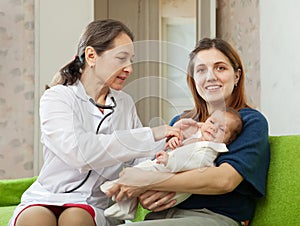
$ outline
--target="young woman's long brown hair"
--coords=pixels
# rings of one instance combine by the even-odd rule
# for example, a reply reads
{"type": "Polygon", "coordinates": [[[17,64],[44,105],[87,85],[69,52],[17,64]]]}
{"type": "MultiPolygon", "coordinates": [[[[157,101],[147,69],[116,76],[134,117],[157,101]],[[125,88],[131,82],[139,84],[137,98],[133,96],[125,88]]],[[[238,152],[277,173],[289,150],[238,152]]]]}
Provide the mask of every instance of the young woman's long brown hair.
{"type": "Polygon", "coordinates": [[[246,107],[250,107],[246,102],[245,91],[244,89],[245,73],[243,65],[239,55],[232,47],[230,44],[223,40],[218,38],[212,39],[208,38],[204,38],[198,42],[194,50],[190,53],[189,57],[190,57],[188,68],[187,77],[187,83],[191,91],[194,101],[194,109],[186,112],[180,118],[192,118],[198,121],[205,121],[209,115],[206,101],[198,94],[194,78],[194,60],[198,52],[209,49],[214,48],[218,50],[224,54],[229,60],[235,72],[240,71],[240,76],[239,80],[237,84],[234,88],[231,96],[226,102],[226,107],[230,107],[236,110],[239,110],[246,107]]]}

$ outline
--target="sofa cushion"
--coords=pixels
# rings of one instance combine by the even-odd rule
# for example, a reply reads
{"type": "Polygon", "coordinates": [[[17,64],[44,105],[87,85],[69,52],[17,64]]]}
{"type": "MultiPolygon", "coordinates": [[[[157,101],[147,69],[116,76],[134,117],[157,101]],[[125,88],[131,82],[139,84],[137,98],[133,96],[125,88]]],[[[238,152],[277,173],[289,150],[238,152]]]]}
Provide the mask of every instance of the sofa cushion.
{"type": "Polygon", "coordinates": [[[0,226],[7,226],[9,221],[13,214],[14,210],[17,207],[15,206],[8,206],[6,207],[0,207],[0,226]]]}
{"type": "Polygon", "coordinates": [[[289,136],[270,136],[270,144],[271,158],[266,191],[266,197],[259,200],[256,210],[254,218],[251,223],[251,226],[258,225],[256,226],[265,225],[300,225],[300,194],[299,196],[300,188],[300,135],[291,135],[289,136]]]}

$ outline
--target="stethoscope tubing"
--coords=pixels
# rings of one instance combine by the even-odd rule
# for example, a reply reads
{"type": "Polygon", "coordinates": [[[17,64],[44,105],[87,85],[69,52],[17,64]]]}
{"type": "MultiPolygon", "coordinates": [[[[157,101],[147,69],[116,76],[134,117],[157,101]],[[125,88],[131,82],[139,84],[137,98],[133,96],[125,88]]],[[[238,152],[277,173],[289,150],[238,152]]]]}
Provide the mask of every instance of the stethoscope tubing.
{"type": "MultiPolygon", "coordinates": [[[[96,130],[96,134],[98,134],[101,126],[105,119],[114,113],[114,109],[117,105],[115,100],[114,97],[111,97],[111,99],[113,103],[113,105],[104,105],[98,104],[91,98],[88,100],[98,108],[105,109],[110,109],[111,111],[102,118],[99,123],[96,130]]],[[[88,179],[91,174],[92,170],[89,170],[87,175],[81,183],[75,187],[71,189],[64,192],[65,193],[70,193],[80,188],[88,179]]]]}

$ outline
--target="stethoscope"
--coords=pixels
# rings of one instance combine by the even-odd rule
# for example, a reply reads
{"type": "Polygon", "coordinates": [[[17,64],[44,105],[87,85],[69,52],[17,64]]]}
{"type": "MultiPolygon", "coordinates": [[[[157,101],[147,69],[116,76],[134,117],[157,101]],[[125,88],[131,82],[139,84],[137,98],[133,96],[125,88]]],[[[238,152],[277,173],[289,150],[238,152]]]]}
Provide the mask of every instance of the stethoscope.
{"type": "MultiPolygon", "coordinates": [[[[114,97],[111,97],[111,98],[113,105],[107,105],[97,104],[91,97],[89,100],[92,104],[98,108],[103,109],[110,109],[111,111],[102,118],[98,125],[96,130],[96,134],[98,134],[101,126],[105,119],[114,113],[114,107],[115,109],[117,105],[115,100],[114,97]]],[[[90,175],[92,171],[93,170],[89,170],[87,175],[81,183],[74,188],[70,190],[65,191],[64,193],[70,193],[76,190],[82,186],[83,186],[85,182],[86,182],[90,175]]]]}
{"type": "Polygon", "coordinates": [[[111,97],[111,98],[113,105],[106,105],[98,104],[91,98],[90,97],[89,101],[98,108],[103,109],[109,109],[112,111],[110,112],[102,118],[103,119],[99,122],[96,132],[96,134],[98,134],[101,126],[105,119],[114,113],[114,109],[117,105],[115,100],[114,97],[111,97]]]}

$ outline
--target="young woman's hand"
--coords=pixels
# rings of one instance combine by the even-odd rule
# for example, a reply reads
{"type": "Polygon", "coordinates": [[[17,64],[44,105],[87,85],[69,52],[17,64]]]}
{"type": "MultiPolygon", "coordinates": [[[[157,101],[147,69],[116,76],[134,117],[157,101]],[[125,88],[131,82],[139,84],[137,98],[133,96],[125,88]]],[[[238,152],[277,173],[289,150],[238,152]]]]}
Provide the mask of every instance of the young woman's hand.
{"type": "Polygon", "coordinates": [[[152,191],[151,190],[145,192],[139,196],[139,200],[143,208],[150,210],[154,212],[158,212],[172,207],[176,204],[176,200],[172,200],[176,193],[174,192],[153,191],[152,191]]]}
{"type": "Polygon", "coordinates": [[[119,202],[126,199],[131,198],[137,197],[143,193],[147,190],[146,187],[142,187],[124,185],[122,184],[117,183],[113,185],[113,187],[109,189],[106,193],[107,196],[110,197],[114,197],[116,202],[119,202]]]}
{"type": "Polygon", "coordinates": [[[166,125],[162,125],[157,127],[151,128],[155,141],[157,141],[165,138],[176,137],[181,140],[182,139],[181,135],[180,128],[170,126],[166,125]]]}

